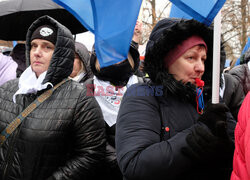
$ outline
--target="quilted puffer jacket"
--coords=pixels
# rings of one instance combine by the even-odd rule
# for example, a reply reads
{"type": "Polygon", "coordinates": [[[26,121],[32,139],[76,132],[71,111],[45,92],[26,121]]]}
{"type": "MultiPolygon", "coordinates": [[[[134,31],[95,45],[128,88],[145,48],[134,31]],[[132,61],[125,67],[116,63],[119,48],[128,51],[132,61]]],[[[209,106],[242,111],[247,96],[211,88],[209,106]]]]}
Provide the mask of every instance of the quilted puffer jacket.
{"type": "MultiPolygon", "coordinates": [[[[69,80],[56,89],[51,96],[27,116],[22,123],[10,136],[0,148],[0,180],[25,180],[68,179],[72,180],[77,179],[94,179],[93,175],[97,173],[99,167],[100,161],[104,155],[105,149],[105,126],[100,108],[94,97],[86,96],[86,89],[78,83],[69,80]]],[[[43,16],[33,23],[29,29],[27,34],[26,45],[26,53],[27,65],[29,65],[30,43],[30,39],[33,31],[39,26],[43,24],[52,24],[57,30],[57,40],[52,58],[45,78],[43,83],[50,82],[54,85],[61,81],[69,76],[72,70],[74,57],[74,43],[72,35],[68,29],[53,19],[47,16],[43,16]]],[[[14,94],[18,89],[18,79],[7,82],[0,89],[0,132],[20,113],[44,91],[39,91],[35,94],[20,94],[16,96],[16,103],[13,102],[12,98],[14,94]]]]}

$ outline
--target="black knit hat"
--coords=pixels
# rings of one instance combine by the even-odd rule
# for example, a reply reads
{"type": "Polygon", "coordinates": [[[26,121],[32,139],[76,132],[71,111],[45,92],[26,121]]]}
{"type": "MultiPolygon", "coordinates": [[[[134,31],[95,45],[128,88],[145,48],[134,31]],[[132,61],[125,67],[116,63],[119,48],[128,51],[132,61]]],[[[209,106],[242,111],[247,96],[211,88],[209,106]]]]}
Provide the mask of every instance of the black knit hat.
{"type": "Polygon", "coordinates": [[[43,26],[39,26],[33,33],[31,37],[31,41],[35,39],[43,39],[49,41],[55,45],[57,37],[57,33],[55,28],[53,26],[49,25],[41,25],[43,26]]]}

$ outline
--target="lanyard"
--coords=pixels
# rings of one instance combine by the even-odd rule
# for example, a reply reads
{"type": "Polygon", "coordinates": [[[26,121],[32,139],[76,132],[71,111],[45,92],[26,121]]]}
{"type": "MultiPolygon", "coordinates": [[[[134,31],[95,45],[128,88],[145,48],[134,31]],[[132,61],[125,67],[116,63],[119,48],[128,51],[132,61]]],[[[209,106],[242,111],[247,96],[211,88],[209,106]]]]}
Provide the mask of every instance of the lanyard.
{"type": "Polygon", "coordinates": [[[23,111],[9,124],[7,126],[1,133],[0,136],[0,146],[2,146],[2,145],[7,139],[21,123],[29,114],[41,104],[52,95],[53,91],[59,87],[60,86],[67,81],[69,80],[67,79],[65,79],[59,83],[52,88],[46,91],[42,94],[34,101],[23,111]]]}

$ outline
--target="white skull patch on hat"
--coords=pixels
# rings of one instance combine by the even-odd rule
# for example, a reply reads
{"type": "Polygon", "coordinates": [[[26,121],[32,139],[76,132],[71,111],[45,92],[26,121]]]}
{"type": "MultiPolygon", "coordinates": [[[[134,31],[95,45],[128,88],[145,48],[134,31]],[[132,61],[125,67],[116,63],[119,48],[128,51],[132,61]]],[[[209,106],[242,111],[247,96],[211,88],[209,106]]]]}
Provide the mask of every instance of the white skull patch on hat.
{"type": "Polygon", "coordinates": [[[56,28],[51,25],[44,25],[40,26],[36,29],[35,30],[32,35],[31,38],[31,42],[34,39],[41,39],[49,41],[55,45],[57,37],[56,28]]]}
{"type": "Polygon", "coordinates": [[[53,32],[53,30],[51,28],[47,27],[43,27],[40,31],[40,33],[41,35],[46,37],[47,36],[51,35],[53,32]]]}

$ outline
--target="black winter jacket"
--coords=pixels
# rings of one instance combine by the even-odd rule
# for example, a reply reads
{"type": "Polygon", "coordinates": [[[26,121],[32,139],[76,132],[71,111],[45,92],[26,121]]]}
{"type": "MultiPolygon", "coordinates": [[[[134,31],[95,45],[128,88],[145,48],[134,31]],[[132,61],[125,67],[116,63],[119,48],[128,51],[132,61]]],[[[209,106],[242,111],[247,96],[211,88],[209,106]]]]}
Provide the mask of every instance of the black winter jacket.
{"type": "MultiPolygon", "coordinates": [[[[102,174],[99,175],[99,178],[113,180],[119,180],[123,179],[122,174],[118,166],[117,161],[116,153],[115,142],[116,124],[110,127],[107,123],[105,123],[106,129],[106,136],[107,140],[106,145],[106,151],[105,158],[103,162],[102,169],[102,174]]],[[[89,78],[89,79],[85,81],[83,85],[86,87],[89,94],[94,93],[93,78],[89,78]]],[[[147,79],[140,77],[138,77],[138,82],[141,83],[142,83],[147,80],[147,79]]]]}
{"type": "MultiPolygon", "coordinates": [[[[22,123],[10,136],[0,149],[0,180],[20,180],[71,179],[93,179],[93,175],[96,173],[101,159],[104,155],[105,147],[105,127],[100,107],[94,98],[90,96],[86,96],[86,89],[78,83],[69,80],[55,90],[51,96],[26,117],[22,123]]],[[[74,42],[71,33],[63,26],[50,17],[46,16],[37,20],[30,28],[27,35],[26,54],[27,62],[29,66],[30,37],[32,33],[40,24],[49,23],[53,24],[57,30],[57,40],[51,62],[45,78],[43,82],[50,82],[54,85],[68,77],[72,70],[74,55],[74,42]]],[[[44,91],[40,91],[36,94],[20,94],[16,96],[16,103],[13,102],[12,98],[14,94],[18,89],[18,79],[6,83],[0,87],[0,132],[20,113],[44,91]]]]}
{"type": "MultiPolygon", "coordinates": [[[[205,71],[201,79],[205,82],[203,94],[205,106],[211,98],[212,74],[212,30],[193,20],[170,19],[166,18],[156,25],[151,34],[146,48],[145,63],[145,70],[152,82],[145,84],[131,86],[126,92],[123,98],[118,114],[116,126],[116,148],[118,164],[126,180],[157,180],[162,179],[177,180],[181,179],[194,180],[206,180],[217,179],[224,180],[229,179],[232,169],[233,147],[230,151],[225,159],[212,157],[218,152],[209,152],[209,162],[200,160],[196,161],[183,153],[184,148],[190,148],[186,141],[187,135],[194,131],[195,126],[200,126],[207,130],[207,134],[211,133],[207,126],[201,122],[197,123],[199,115],[196,109],[196,93],[195,86],[188,83],[184,85],[181,81],[175,80],[165,67],[164,62],[165,55],[184,40],[193,35],[199,35],[206,42],[208,49],[205,64],[205,71]]],[[[233,145],[234,139],[234,130],[236,123],[229,112],[227,121],[228,129],[228,134],[230,139],[228,144],[233,145]]]]}
{"type": "MultiPolygon", "coordinates": [[[[126,180],[150,180],[159,179],[179,180],[183,179],[192,180],[212,180],[210,179],[226,180],[225,177],[230,178],[232,161],[229,156],[229,166],[225,161],[225,166],[220,165],[220,159],[210,159],[211,162],[207,162],[201,163],[187,157],[181,150],[189,146],[186,141],[187,135],[191,132],[196,125],[199,115],[192,103],[183,101],[175,96],[170,95],[166,98],[162,97],[162,87],[143,85],[133,85],[129,88],[124,96],[117,119],[116,128],[116,147],[118,164],[126,180]]],[[[235,123],[234,118],[228,118],[229,134],[232,140],[234,139],[234,133],[235,123]]],[[[201,125],[207,129],[206,125],[202,124],[201,125]]]]}

